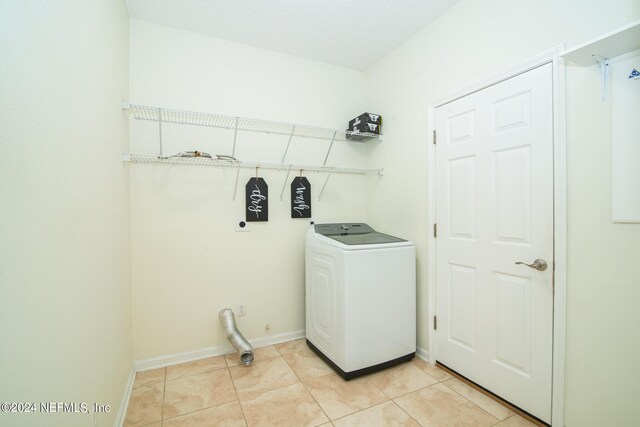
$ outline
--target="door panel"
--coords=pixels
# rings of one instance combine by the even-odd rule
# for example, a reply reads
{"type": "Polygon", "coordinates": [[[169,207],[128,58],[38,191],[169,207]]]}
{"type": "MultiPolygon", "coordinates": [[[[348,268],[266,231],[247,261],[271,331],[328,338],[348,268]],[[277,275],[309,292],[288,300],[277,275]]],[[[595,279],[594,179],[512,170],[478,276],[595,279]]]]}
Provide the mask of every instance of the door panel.
{"type": "Polygon", "coordinates": [[[530,148],[526,146],[506,149],[494,152],[492,161],[493,177],[493,191],[496,197],[495,236],[495,241],[510,243],[530,244],[531,236],[531,169],[530,148]]]}
{"type": "Polygon", "coordinates": [[[439,232],[436,240],[437,326],[437,360],[544,421],[550,422],[551,412],[552,321],[553,291],[553,140],[551,63],[438,107],[436,111],[436,130],[438,134],[436,149],[436,214],[439,232]],[[545,259],[550,267],[544,272],[514,263],[519,261],[531,263],[538,258],[545,259]]]}
{"type": "Polygon", "coordinates": [[[448,199],[450,206],[448,210],[450,217],[450,237],[454,238],[475,239],[476,214],[475,216],[476,196],[475,197],[476,185],[475,157],[464,157],[466,158],[453,159],[449,161],[448,170],[448,180],[450,184],[448,191],[448,199]]]}
{"type": "Polygon", "coordinates": [[[449,288],[450,292],[449,303],[450,323],[451,327],[449,329],[450,332],[449,341],[471,352],[475,352],[476,344],[476,313],[475,309],[476,291],[476,272],[474,268],[458,265],[450,264],[450,274],[451,282],[449,288]]]}
{"type": "Polygon", "coordinates": [[[530,329],[531,319],[531,314],[529,302],[531,281],[529,278],[499,273],[495,273],[497,293],[497,309],[496,313],[497,333],[495,362],[508,366],[526,376],[530,374],[531,348],[531,333],[530,329]]]}
{"type": "Polygon", "coordinates": [[[447,118],[449,134],[447,141],[448,144],[453,144],[473,141],[475,138],[475,110],[469,110],[447,118]]]}
{"type": "Polygon", "coordinates": [[[507,98],[495,101],[493,103],[494,133],[511,130],[518,128],[528,127],[530,120],[530,91],[509,96],[507,98]]]}

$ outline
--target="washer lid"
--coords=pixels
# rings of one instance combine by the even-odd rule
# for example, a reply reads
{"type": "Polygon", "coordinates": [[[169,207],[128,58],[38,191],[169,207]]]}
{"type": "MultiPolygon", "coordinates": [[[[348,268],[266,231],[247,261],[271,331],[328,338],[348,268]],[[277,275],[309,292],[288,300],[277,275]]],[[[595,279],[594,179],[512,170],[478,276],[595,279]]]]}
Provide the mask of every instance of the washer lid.
{"type": "Polygon", "coordinates": [[[404,242],[407,240],[377,232],[365,223],[343,223],[341,224],[318,224],[314,226],[315,232],[347,245],[361,245],[380,244],[404,242]]]}

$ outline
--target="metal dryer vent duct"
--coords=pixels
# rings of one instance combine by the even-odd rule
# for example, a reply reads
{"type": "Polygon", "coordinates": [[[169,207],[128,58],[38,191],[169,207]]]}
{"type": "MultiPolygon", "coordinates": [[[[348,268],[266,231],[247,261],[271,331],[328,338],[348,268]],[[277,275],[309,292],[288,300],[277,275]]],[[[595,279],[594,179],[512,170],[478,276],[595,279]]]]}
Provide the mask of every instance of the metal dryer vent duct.
{"type": "Polygon", "coordinates": [[[219,311],[219,318],[225,334],[227,338],[233,347],[240,355],[241,362],[245,365],[251,365],[254,359],[254,353],[253,348],[240,332],[237,328],[234,315],[232,310],[228,308],[219,311]]]}

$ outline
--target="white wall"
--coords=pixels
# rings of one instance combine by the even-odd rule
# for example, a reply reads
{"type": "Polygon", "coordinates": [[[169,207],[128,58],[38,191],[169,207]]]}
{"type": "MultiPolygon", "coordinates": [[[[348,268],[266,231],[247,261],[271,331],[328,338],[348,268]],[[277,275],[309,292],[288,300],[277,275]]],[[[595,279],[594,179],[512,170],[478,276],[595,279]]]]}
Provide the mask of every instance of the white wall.
{"type": "MultiPolygon", "coordinates": [[[[239,327],[249,340],[304,330],[304,236],[309,224],[308,220],[290,218],[289,185],[293,175],[288,178],[284,198],[279,201],[286,172],[259,171],[269,185],[269,223],[252,223],[249,233],[235,233],[236,219],[244,217],[244,186],[255,171],[241,170],[237,198],[233,201],[235,170],[133,164],[131,168],[132,273],[135,359],[146,359],[227,344],[217,318],[218,311],[227,306],[236,311],[240,302],[247,306],[247,316],[238,318],[239,327]]],[[[345,129],[349,119],[365,111],[366,97],[363,73],[322,63],[263,50],[136,20],[130,20],[130,99],[132,103],[345,129]]],[[[377,181],[378,177],[332,176],[321,201],[317,199],[326,174],[306,173],[312,185],[313,215],[316,222],[365,221],[364,203],[367,183],[377,181]]],[[[194,129],[179,125],[165,125],[162,130],[166,154],[195,149],[212,153],[231,154],[234,132],[203,128],[194,129]]],[[[238,135],[236,157],[243,160],[280,162],[288,137],[243,132],[238,135]]],[[[328,165],[363,167],[369,165],[370,153],[380,145],[336,141],[328,165]]],[[[330,141],[294,139],[285,163],[322,164],[330,141]]],[[[131,151],[138,153],[157,153],[157,125],[131,121],[131,151]]]]}
{"type": "MultiPolygon", "coordinates": [[[[385,142],[376,150],[373,161],[385,160],[385,178],[371,185],[366,211],[370,224],[387,232],[404,236],[416,241],[418,261],[418,341],[421,347],[427,347],[427,234],[431,231],[427,222],[427,142],[427,107],[429,103],[534,55],[563,43],[570,47],[639,18],[640,4],[634,0],[622,0],[606,3],[596,0],[515,2],[506,0],[466,0],[459,3],[422,31],[392,52],[367,72],[370,99],[367,108],[379,111],[385,118],[385,142]],[[397,206],[411,206],[406,211],[397,206]]],[[[637,420],[637,411],[632,401],[637,394],[638,368],[631,362],[638,359],[637,317],[631,306],[638,298],[637,278],[640,272],[634,260],[640,256],[638,225],[614,225],[610,223],[609,148],[607,119],[603,123],[598,106],[591,103],[582,106],[582,86],[570,81],[568,98],[569,226],[568,342],[567,356],[566,426],[632,425],[637,420]],[[586,123],[596,127],[597,132],[590,131],[586,123]],[[611,363],[605,370],[601,366],[606,360],[611,363]]],[[[570,79],[578,73],[570,72],[570,79]]]]}
{"type": "Polygon", "coordinates": [[[640,224],[612,223],[611,188],[611,95],[606,103],[601,100],[599,69],[595,66],[587,68],[568,66],[567,71],[567,88],[569,199],[569,265],[567,351],[567,421],[569,426],[636,425],[640,417],[638,398],[640,394],[640,370],[637,365],[640,358],[640,333],[637,328],[640,323],[640,311],[637,307],[640,296],[640,224]]]}
{"type": "MultiPolygon", "coordinates": [[[[98,426],[113,425],[132,365],[128,179],[119,154],[126,149],[127,125],[117,103],[128,92],[128,18],[123,2],[118,0],[86,1],[57,1],[3,2],[0,6],[0,253],[0,402],[95,402],[111,405],[111,412],[97,416],[98,426]]],[[[40,425],[62,426],[91,425],[91,415],[69,414],[1,414],[0,425],[40,425]]]]}

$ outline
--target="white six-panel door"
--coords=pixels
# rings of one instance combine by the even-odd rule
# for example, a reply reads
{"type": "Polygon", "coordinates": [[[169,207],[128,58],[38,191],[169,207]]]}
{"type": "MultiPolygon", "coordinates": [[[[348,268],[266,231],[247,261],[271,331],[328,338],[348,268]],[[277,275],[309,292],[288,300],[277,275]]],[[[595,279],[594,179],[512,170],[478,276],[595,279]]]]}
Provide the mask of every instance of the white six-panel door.
{"type": "Polygon", "coordinates": [[[436,243],[437,329],[437,360],[508,401],[548,423],[551,418],[553,294],[553,145],[552,66],[548,64],[436,108],[436,213],[438,232],[436,243]],[[516,262],[533,263],[537,258],[548,262],[548,269],[541,271],[516,262]]]}

